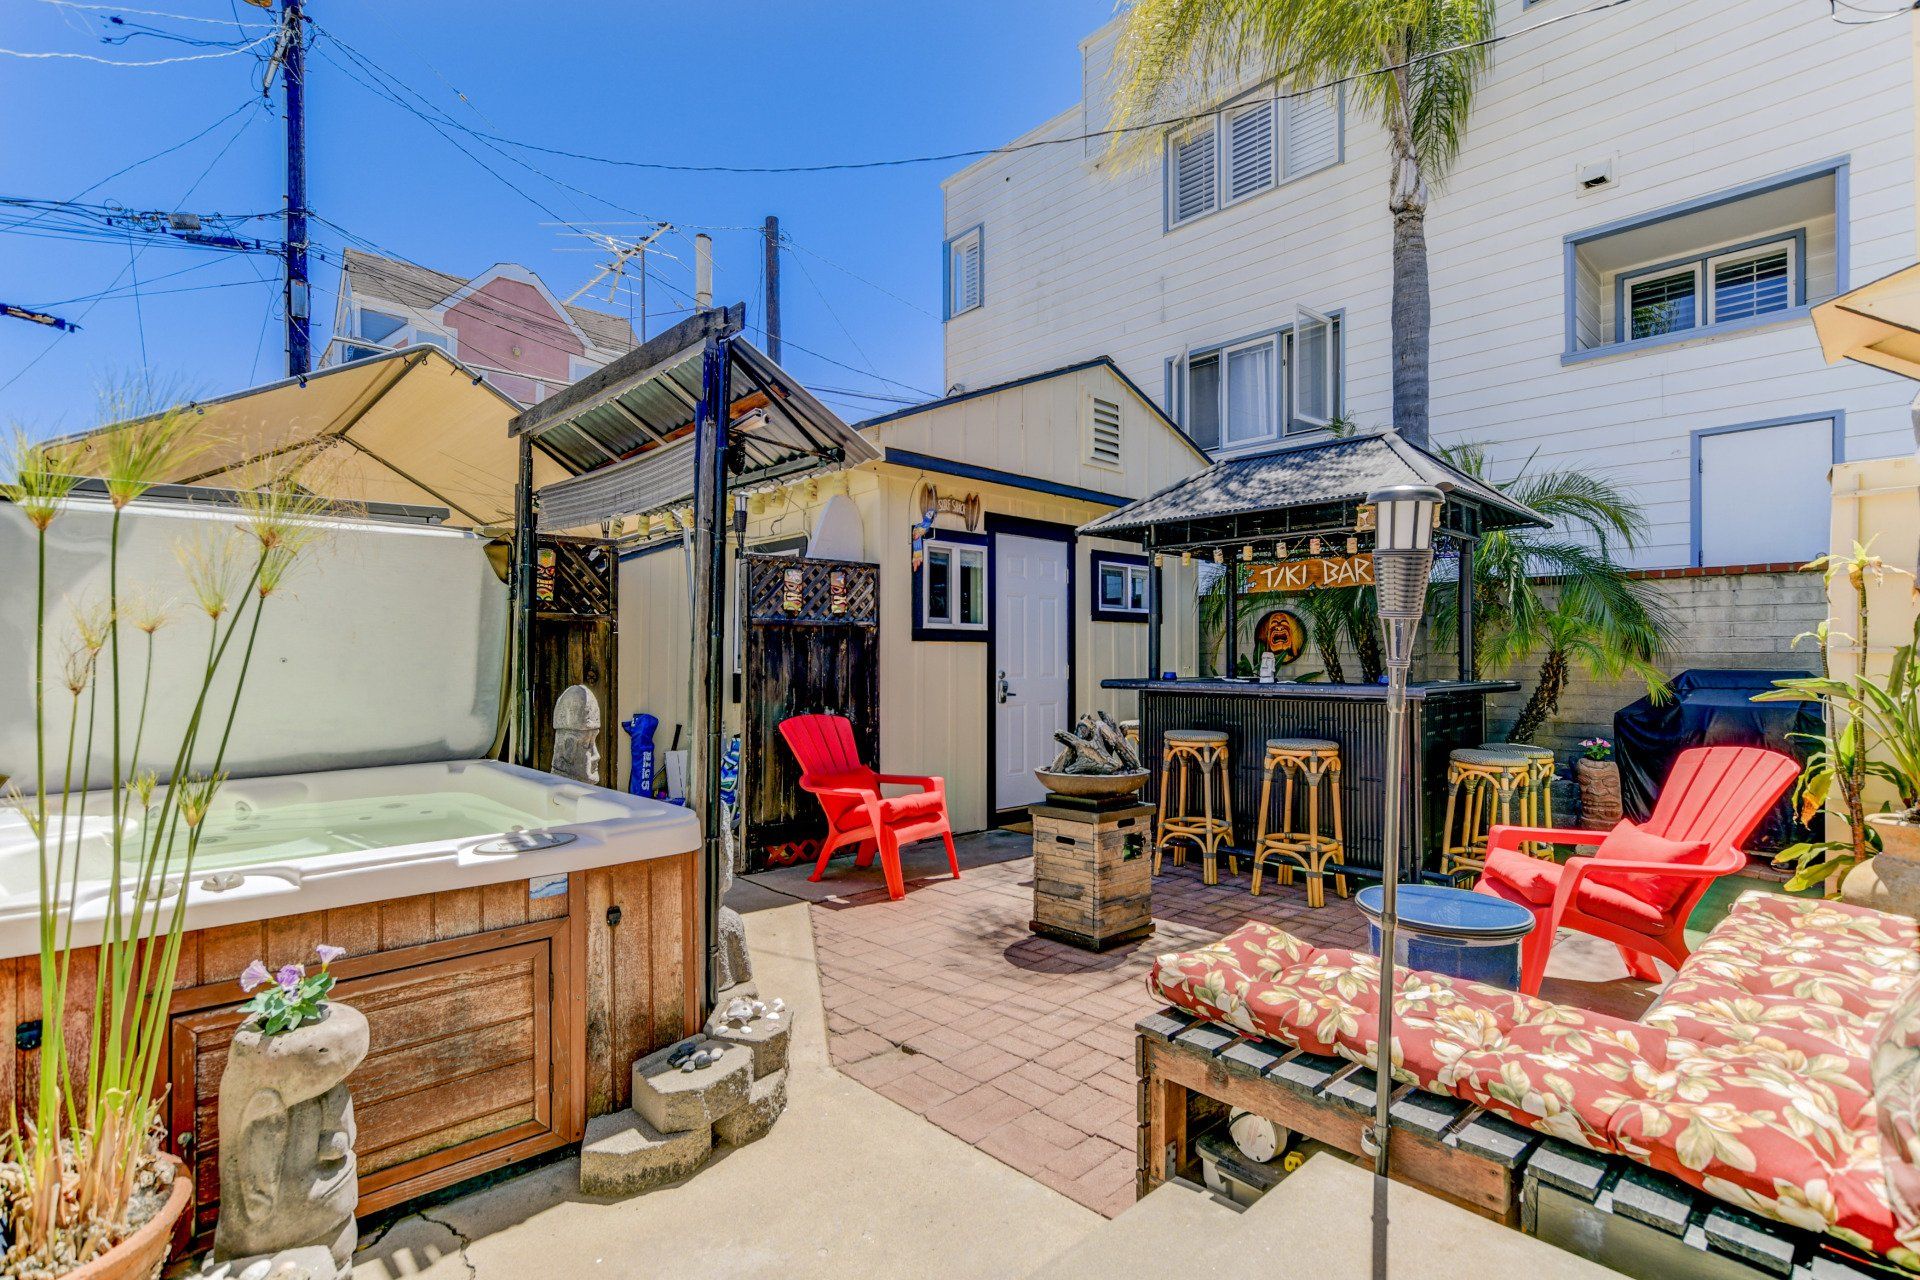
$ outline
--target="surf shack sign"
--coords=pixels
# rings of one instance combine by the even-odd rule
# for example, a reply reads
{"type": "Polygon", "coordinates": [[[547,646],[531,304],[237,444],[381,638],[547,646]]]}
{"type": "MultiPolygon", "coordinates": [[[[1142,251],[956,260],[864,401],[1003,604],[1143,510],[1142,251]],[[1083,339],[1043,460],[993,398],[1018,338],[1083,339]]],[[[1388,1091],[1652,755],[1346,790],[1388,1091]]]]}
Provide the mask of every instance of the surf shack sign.
{"type": "Polygon", "coordinates": [[[1350,556],[1325,556],[1258,564],[1250,567],[1245,580],[1244,590],[1249,593],[1270,592],[1297,592],[1324,587],[1334,588],[1368,586],[1374,583],[1373,561],[1370,553],[1350,556]]]}

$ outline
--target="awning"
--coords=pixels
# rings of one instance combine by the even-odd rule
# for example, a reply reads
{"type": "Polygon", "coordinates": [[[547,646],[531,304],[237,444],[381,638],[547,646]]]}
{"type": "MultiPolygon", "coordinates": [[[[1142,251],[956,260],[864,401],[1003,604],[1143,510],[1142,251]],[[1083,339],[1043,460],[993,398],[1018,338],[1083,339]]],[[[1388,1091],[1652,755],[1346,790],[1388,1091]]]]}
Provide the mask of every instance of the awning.
{"type": "MultiPolygon", "coordinates": [[[[437,506],[449,511],[448,524],[463,527],[512,523],[518,459],[508,427],[520,407],[437,346],[414,346],[191,405],[210,445],[162,479],[176,484],[246,490],[320,459],[312,474],[324,477],[328,496],[355,502],[437,506]]],[[[553,458],[535,455],[535,483],[552,483],[568,473],[553,458]]],[[[111,425],[78,437],[82,442],[100,442],[111,425]]]]}
{"type": "Polygon", "coordinates": [[[1825,358],[1830,363],[1850,359],[1920,381],[1920,264],[1903,269],[1813,307],[1812,316],[1825,358]]]}
{"type": "Polygon", "coordinates": [[[730,365],[731,484],[742,489],[809,472],[879,460],[879,451],[782,368],[740,336],[742,308],[699,313],[558,394],[520,414],[510,428],[582,474],[537,486],[539,528],[544,531],[575,529],[614,518],[648,514],[691,504],[694,493],[694,422],[702,381],[702,363],[709,346],[724,336],[730,365]]]}
{"type": "Polygon", "coordinates": [[[1550,525],[1548,520],[1489,486],[1386,430],[1219,462],[1206,470],[1080,527],[1081,534],[1141,541],[1152,547],[1175,549],[1230,545],[1259,539],[1352,531],[1369,493],[1384,487],[1408,484],[1433,485],[1447,495],[1442,527],[1469,538],[1494,529],[1550,525]]]}

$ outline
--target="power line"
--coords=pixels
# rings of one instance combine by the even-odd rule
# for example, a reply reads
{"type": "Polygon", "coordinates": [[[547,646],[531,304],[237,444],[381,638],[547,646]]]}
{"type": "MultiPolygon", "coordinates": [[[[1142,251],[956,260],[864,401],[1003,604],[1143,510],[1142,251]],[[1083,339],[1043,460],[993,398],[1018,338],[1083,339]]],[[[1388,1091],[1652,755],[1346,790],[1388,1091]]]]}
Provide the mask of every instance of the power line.
{"type": "Polygon", "coordinates": [[[788,247],[813,257],[875,290],[933,319],[939,319],[936,313],[865,277],[845,266],[794,240],[791,235],[783,232],[782,240],[788,247]]]}
{"type": "Polygon", "coordinates": [[[107,58],[92,54],[68,51],[24,51],[0,47],[0,56],[8,56],[28,60],[77,60],[117,68],[146,68],[230,57],[247,52],[271,40],[271,36],[257,38],[213,52],[183,55],[166,58],[128,61],[107,58]]]}
{"type": "Polygon", "coordinates": [[[206,24],[225,26],[230,24],[241,30],[266,28],[271,24],[243,22],[236,16],[231,19],[210,18],[205,16],[180,14],[99,3],[80,3],[75,0],[37,0],[37,2],[59,8],[73,10],[106,12],[206,24]]]}

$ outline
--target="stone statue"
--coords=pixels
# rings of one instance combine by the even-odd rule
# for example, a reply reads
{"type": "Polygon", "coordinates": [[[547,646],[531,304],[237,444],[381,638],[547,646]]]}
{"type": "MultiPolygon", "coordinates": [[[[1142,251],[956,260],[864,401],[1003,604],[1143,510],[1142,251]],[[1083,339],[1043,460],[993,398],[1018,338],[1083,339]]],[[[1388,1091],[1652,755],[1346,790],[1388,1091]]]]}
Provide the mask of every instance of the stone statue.
{"type": "Polygon", "coordinates": [[[358,1197],[354,1115],[346,1078],[364,1060],[369,1048],[369,1024],[359,1011],[335,1002],[321,1021],[269,1037],[250,1022],[235,1032],[221,1081],[218,1104],[220,1209],[211,1263],[218,1264],[320,1246],[330,1253],[336,1278],[349,1276],[357,1235],[354,1213],[358,1197]]]}
{"type": "MultiPolygon", "coordinates": [[[[737,910],[723,905],[716,917],[716,929],[719,952],[717,994],[752,980],[752,965],[746,942],[744,919],[737,910]]],[[[730,858],[721,858],[721,896],[723,900],[732,887],[735,877],[730,858]]]]}
{"type": "Polygon", "coordinates": [[[592,690],[577,683],[564,690],[556,703],[554,715],[554,745],[549,772],[583,782],[598,785],[600,781],[600,740],[602,723],[600,707],[592,690]]]}

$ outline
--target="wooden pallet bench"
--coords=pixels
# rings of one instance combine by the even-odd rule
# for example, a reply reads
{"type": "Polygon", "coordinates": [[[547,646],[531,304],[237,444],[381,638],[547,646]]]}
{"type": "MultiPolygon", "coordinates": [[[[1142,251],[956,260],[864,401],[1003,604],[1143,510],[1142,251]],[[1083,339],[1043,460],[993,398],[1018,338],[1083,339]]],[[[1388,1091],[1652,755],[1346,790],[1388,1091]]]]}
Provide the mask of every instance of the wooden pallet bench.
{"type": "MultiPolygon", "coordinates": [[[[1362,1160],[1362,1136],[1371,1128],[1375,1103],[1375,1074],[1368,1068],[1243,1035],[1169,1007],[1136,1023],[1136,1066],[1139,1079],[1137,1194],[1142,1197],[1170,1177],[1197,1177],[1192,1139],[1202,1127],[1227,1110],[1245,1110],[1362,1160]]],[[[1506,1225],[1520,1225],[1522,1169],[1542,1137],[1466,1102],[1399,1085],[1390,1104],[1392,1178],[1506,1225]]]]}

